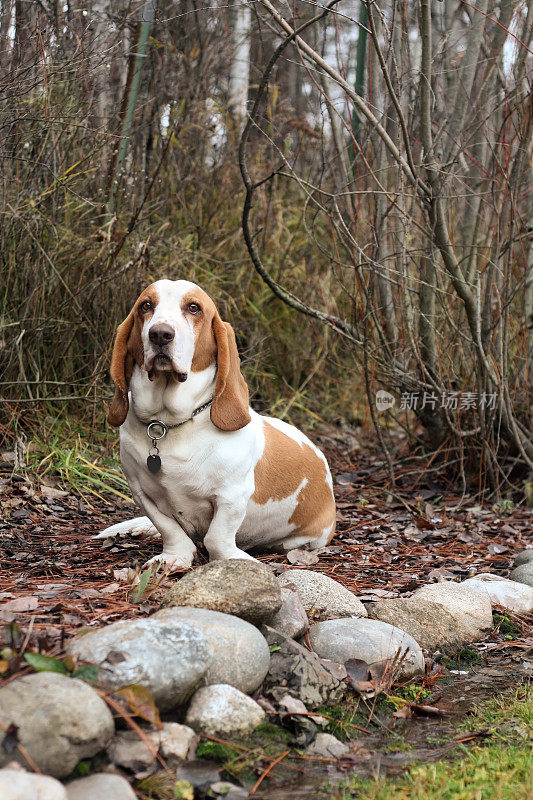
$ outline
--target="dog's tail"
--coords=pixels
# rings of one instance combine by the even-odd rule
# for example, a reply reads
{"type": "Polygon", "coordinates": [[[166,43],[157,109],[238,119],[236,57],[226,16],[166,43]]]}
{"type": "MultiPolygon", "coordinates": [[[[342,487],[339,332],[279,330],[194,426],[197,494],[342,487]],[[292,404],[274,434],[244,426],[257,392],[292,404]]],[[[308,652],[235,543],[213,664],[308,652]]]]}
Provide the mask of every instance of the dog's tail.
{"type": "Polygon", "coordinates": [[[152,534],[157,533],[157,530],[148,517],[144,516],[125,521],[109,526],[93,538],[100,539],[114,537],[120,534],[132,534],[136,535],[145,534],[152,534]]]}

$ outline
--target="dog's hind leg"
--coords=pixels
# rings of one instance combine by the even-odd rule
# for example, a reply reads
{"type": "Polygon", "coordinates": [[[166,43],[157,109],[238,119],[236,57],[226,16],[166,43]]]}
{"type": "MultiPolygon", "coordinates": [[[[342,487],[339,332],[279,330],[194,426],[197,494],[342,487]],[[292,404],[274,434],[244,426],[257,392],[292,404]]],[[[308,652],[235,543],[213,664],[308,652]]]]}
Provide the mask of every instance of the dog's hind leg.
{"type": "Polygon", "coordinates": [[[148,517],[144,516],[128,520],[109,526],[94,537],[96,539],[101,539],[113,537],[123,533],[138,534],[150,534],[159,533],[148,517]]]}

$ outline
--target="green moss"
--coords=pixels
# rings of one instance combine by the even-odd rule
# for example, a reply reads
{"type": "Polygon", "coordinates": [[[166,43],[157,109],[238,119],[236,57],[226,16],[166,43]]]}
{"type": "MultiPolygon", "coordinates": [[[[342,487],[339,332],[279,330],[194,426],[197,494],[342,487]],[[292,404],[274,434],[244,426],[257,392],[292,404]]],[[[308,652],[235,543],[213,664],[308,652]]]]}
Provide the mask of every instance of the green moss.
{"type": "Polygon", "coordinates": [[[267,721],[258,726],[251,739],[255,742],[265,739],[280,744],[288,742],[290,740],[291,736],[289,732],[283,728],[267,721]]]}
{"type": "Polygon", "coordinates": [[[91,760],[81,760],[76,766],[72,774],[77,778],[86,777],[91,771],[91,760]]]}
{"type": "Polygon", "coordinates": [[[445,666],[449,669],[465,669],[477,665],[483,661],[482,656],[475,650],[467,648],[462,648],[454,658],[447,661],[445,666]]]}
{"type": "Polygon", "coordinates": [[[517,625],[504,615],[494,613],[493,616],[494,625],[499,628],[501,634],[502,634],[507,638],[513,639],[520,635],[520,630],[517,625]]]}
{"type": "Polygon", "coordinates": [[[373,781],[363,781],[356,779],[347,786],[344,794],[336,797],[347,798],[357,797],[361,800],[531,800],[533,789],[533,757],[530,749],[519,747],[490,746],[471,749],[463,748],[465,756],[458,760],[419,765],[411,768],[405,778],[398,782],[389,779],[373,781]]]}
{"type": "Polygon", "coordinates": [[[239,756],[240,750],[231,746],[232,745],[211,741],[201,741],[197,748],[197,755],[198,757],[217,761],[221,763],[231,760],[239,756]]]}
{"type": "Polygon", "coordinates": [[[393,741],[387,742],[381,749],[382,752],[390,753],[405,752],[409,752],[413,750],[414,746],[403,738],[399,737],[393,741]]]}
{"type": "Polygon", "coordinates": [[[410,684],[409,686],[397,688],[394,689],[394,694],[410,702],[421,703],[431,695],[431,691],[422,687],[421,685],[415,684],[410,684]]]}
{"type": "Polygon", "coordinates": [[[461,728],[474,733],[489,728],[492,736],[487,740],[476,739],[470,748],[458,741],[452,753],[453,758],[435,763],[412,765],[402,779],[384,778],[369,780],[354,777],[323,793],[324,800],[442,800],[530,800],[533,795],[533,751],[531,745],[531,732],[533,725],[533,692],[526,687],[519,687],[513,696],[501,695],[477,708],[461,728]]]}

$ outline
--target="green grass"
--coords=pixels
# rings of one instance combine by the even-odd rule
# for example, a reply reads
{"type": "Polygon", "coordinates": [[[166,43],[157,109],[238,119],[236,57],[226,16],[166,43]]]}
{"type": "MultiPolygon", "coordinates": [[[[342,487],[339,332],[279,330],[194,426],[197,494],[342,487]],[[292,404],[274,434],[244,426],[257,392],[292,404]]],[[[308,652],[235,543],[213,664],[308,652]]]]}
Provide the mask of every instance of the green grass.
{"type": "Polygon", "coordinates": [[[111,442],[107,439],[105,422],[102,414],[92,428],[71,417],[61,415],[54,417],[36,418],[36,424],[26,456],[26,468],[29,473],[38,477],[59,479],[60,485],[84,497],[91,494],[101,498],[107,494],[113,494],[132,503],[126,479],[121,469],[115,433],[111,442]]]}
{"type": "Polygon", "coordinates": [[[462,743],[453,744],[453,740],[448,742],[452,757],[438,762],[412,765],[401,779],[378,777],[372,780],[364,780],[358,777],[345,781],[329,794],[324,794],[325,800],[404,800],[530,800],[533,796],[533,754],[532,745],[533,715],[533,692],[526,687],[519,687],[513,696],[498,696],[475,711],[454,734],[458,738],[461,731],[474,733],[487,728],[492,732],[490,738],[468,746],[462,743]]]}
{"type": "Polygon", "coordinates": [[[494,625],[499,627],[500,632],[506,639],[511,640],[520,635],[520,630],[518,626],[505,615],[494,613],[493,616],[494,625]]]}

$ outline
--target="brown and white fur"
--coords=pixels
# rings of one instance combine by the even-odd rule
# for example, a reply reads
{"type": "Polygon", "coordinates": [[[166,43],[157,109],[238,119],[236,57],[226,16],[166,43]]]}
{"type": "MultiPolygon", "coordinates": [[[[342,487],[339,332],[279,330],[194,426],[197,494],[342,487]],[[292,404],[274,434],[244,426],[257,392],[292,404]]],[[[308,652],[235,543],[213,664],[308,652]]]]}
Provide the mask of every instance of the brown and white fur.
{"type": "Polygon", "coordinates": [[[250,408],[232,326],[221,320],[213,301],[199,286],[187,281],[158,280],[142,292],[125,321],[118,328],[111,361],[111,376],[117,387],[108,415],[109,424],[120,427],[121,462],[134,498],[146,516],[113,525],[98,535],[103,538],[125,532],[159,532],[163,540],[163,553],[151,560],[173,563],[174,568],[191,566],[197,543],[203,542],[211,559],[252,558],[244,551],[253,548],[271,549],[278,546],[288,549],[306,544],[316,549],[329,543],[335,530],[335,505],[328,462],[318,448],[298,429],[280,420],[259,415],[250,408]],[[158,444],[163,467],[153,475],[145,464],[150,444],[147,434],[147,422],[156,418],[170,425],[189,419],[191,413],[214,397],[212,405],[177,429],[171,429],[158,444]]]}

